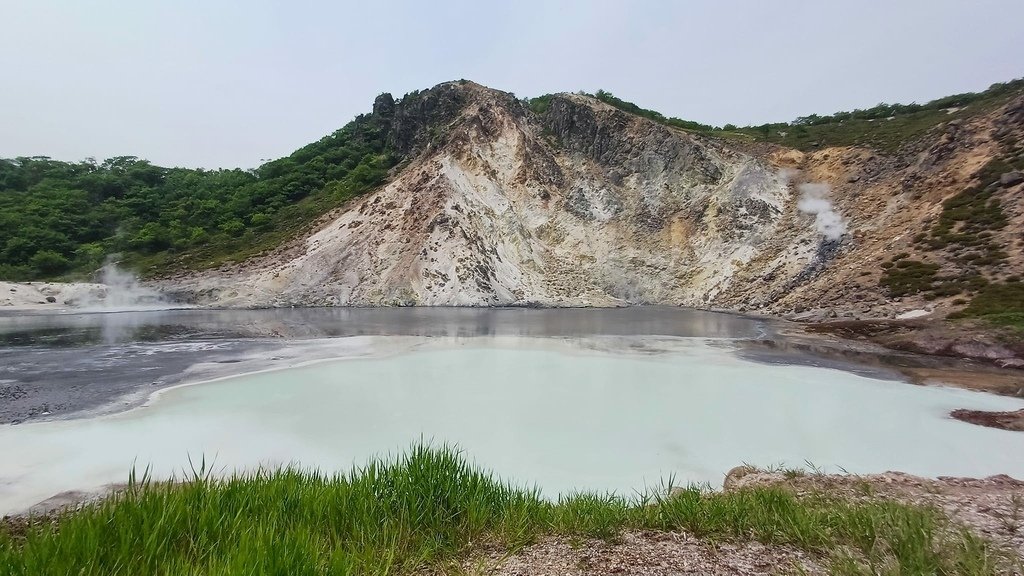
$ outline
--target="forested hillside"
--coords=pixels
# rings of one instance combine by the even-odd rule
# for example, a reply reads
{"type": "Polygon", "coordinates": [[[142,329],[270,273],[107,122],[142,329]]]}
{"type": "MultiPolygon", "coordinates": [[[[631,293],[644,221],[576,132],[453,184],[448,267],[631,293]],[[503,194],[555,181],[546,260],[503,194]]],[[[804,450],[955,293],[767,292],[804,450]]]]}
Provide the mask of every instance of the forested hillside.
{"type": "Polygon", "coordinates": [[[0,159],[0,279],[24,280],[90,273],[113,254],[135,268],[205,266],[229,259],[240,259],[276,245],[332,207],[381,183],[395,160],[386,145],[386,134],[378,118],[364,114],[338,131],[285,157],[251,170],[209,170],[159,167],[133,156],[69,163],[42,157],[0,159]]]}

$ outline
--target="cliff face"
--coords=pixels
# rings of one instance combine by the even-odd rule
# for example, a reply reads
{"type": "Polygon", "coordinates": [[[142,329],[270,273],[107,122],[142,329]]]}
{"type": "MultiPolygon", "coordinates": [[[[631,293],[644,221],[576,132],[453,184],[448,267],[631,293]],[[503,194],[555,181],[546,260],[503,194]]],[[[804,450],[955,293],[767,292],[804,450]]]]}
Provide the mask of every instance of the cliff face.
{"type": "Polygon", "coordinates": [[[650,303],[788,312],[844,306],[891,315],[916,302],[893,302],[878,287],[881,260],[954,190],[963,185],[987,156],[985,141],[994,119],[978,119],[975,126],[962,126],[952,148],[924,149],[911,158],[885,159],[864,149],[829,149],[812,154],[696,135],[628,114],[589,97],[566,94],[552,96],[546,111],[538,115],[511,95],[467,82],[453,82],[395,101],[387,94],[377,99],[373,109],[394,148],[406,158],[387,185],[344,206],[325,217],[311,233],[276,252],[243,265],[174,281],[174,289],[204,303],[229,306],[341,305],[529,305],[574,306],[650,303]],[[848,233],[828,239],[815,226],[816,215],[800,211],[798,184],[809,181],[831,184],[830,200],[848,233]]]}

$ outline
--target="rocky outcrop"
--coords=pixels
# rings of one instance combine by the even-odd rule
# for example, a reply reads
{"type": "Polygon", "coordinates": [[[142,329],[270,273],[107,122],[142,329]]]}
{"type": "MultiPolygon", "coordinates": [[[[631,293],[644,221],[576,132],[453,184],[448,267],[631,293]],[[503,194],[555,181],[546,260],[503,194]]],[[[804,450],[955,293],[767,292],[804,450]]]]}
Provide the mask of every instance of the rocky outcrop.
{"type": "Polygon", "coordinates": [[[383,94],[376,99],[374,105],[374,115],[382,121],[383,128],[388,134],[387,141],[398,154],[404,157],[412,157],[421,152],[432,144],[438,144],[442,139],[449,124],[455,120],[465,106],[468,93],[457,83],[445,83],[427,91],[410,93],[397,102],[388,94],[383,94]]]}

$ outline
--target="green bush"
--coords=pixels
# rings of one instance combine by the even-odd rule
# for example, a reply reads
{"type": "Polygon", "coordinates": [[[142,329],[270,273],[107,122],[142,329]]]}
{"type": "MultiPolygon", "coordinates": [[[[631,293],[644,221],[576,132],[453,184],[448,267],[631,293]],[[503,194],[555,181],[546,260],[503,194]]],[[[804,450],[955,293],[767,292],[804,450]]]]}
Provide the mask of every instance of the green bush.
{"type": "Polygon", "coordinates": [[[529,107],[534,113],[543,114],[549,109],[552,95],[548,94],[537,97],[528,100],[529,107]]]}
{"type": "Polygon", "coordinates": [[[51,250],[40,250],[31,257],[28,262],[29,266],[43,276],[50,276],[61,273],[68,269],[70,265],[70,261],[61,254],[51,250]]]}
{"type": "Polygon", "coordinates": [[[1003,159],[999,158],[993,158],[986,163],[983,167],[976,172],[974,176],[979,180],[981,185],[984,186],[997,182],[1002,174],[1013,170],[1013,167],[1003,159]]]}

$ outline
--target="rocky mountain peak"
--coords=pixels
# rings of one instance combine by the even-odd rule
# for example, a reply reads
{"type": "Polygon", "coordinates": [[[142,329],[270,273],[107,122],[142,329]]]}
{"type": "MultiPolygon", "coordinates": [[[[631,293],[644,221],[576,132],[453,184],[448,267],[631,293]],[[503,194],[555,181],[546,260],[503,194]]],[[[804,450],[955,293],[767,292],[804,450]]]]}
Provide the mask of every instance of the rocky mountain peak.
{"type": "Polygon", "coordinates": [[[404,157],[411,157],[432,145],[439,145],[453,123],[463,115],[469,106],[473,106],[476,110],[500,108],[516,113],[521,113],[522,104],[511,94],[488,88],[469,81],[462,80],[442,83],[426,90],[412,92],[397,100],[387,93],[379,95],[374,103],[373,114],[378,117],[387,130],[389,143],[397,153],[404,157]]]}
{"type": "MultiPolygon", "coordinates": [[[[949,121],[897,155],[884,155],[865,147],[847,146],[804,152],[756,141],[744,135],[719,136],[638,115],[583,94],[556,94],[529,101],[467,81],[453,81],[397,98],[382,93],[374,102],[373,115],[392,149],[403,159],[386,185],[339,208],[292,248],[226,273],[198,275],[188,282],[199,300],[222,305],[617,305],[647,303],[762,310],[767,312],[833,314],[836,305],[887,316],[926,303],[889,298],[881,265],[914,237],[906,232],[938,218],[946,200],[963,190],[995,151],[992,134],[1009,142],[1018,133],[995,129],[1020,108],[1012,105],[966,122],[949,121]]],[[[999,194],[1016,193],[1012,173],[999,194]]],[[[1020,219],[1016,203],[1006,218],[1020,219]]]]}

